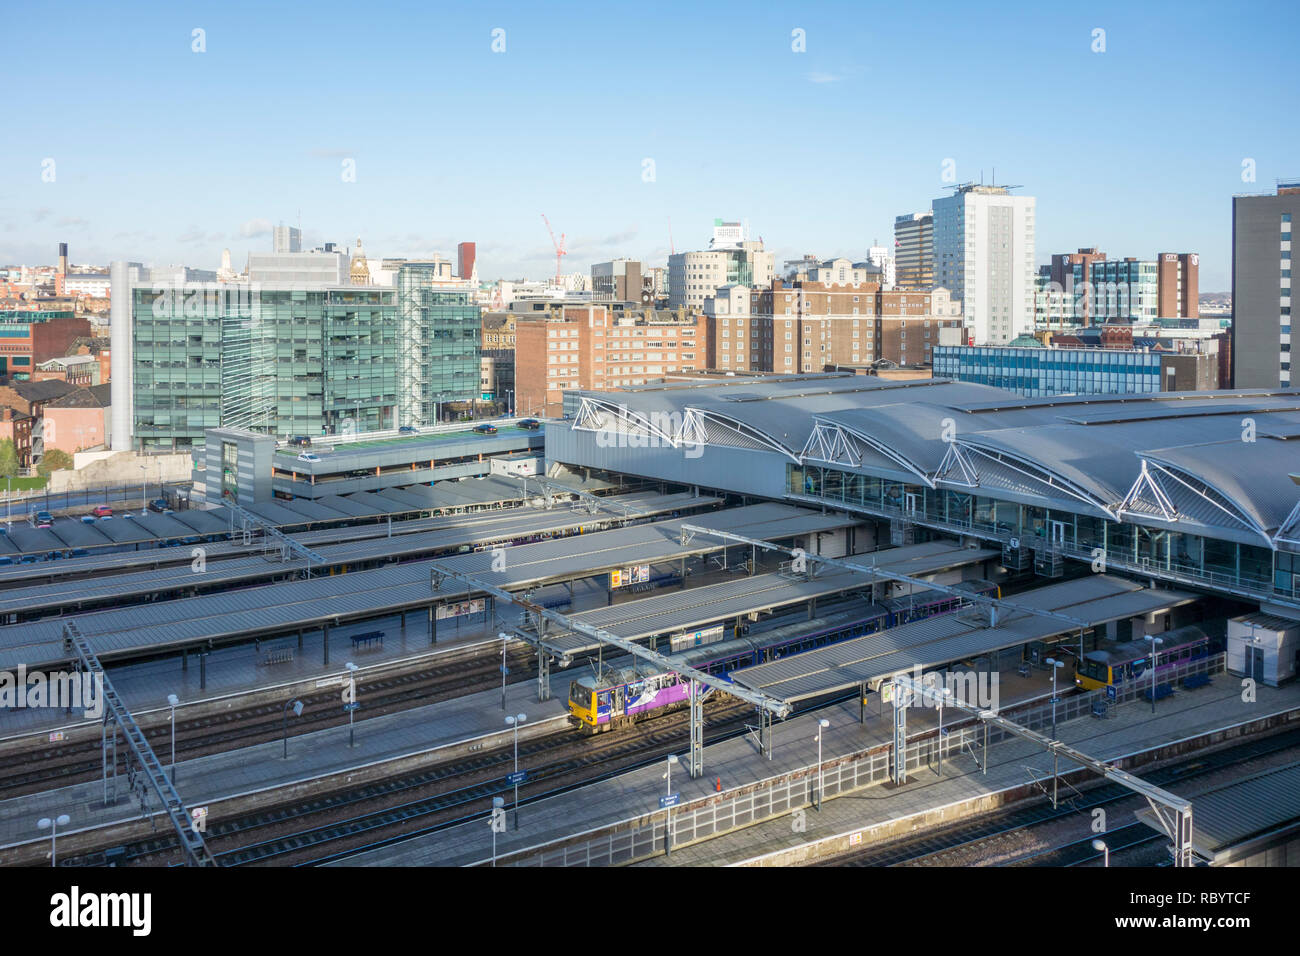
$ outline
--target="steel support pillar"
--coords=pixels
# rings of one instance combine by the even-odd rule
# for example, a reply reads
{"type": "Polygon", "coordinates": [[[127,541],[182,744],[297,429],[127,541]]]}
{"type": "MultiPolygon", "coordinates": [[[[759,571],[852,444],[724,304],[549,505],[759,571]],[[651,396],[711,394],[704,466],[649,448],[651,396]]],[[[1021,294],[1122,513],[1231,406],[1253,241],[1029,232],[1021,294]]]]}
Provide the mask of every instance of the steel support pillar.
{"type": "Polygon", "coordinates": [[[860,687],[859,700],[860,698],[860,723],[865,724],[866,720],[866,701],[868,690],[865,681],[860,687]]]}
{"type": "Polygon", "coordinates": [[[200,650],[198,653],[200,664],[200,689],[202,690],[206,689],[206,663],[207,651],[200,650]]]}
{"type": "Polygon", "coordinates": [[[681,560],[680,569],[680,589],[684,590],[687,586],[686,580],[687,574],[687,560],[684,556],[681,560]]]}
{"type": "Polygon", "coordinates": [[[905,699],[904,694],[911,694],[896,680],[893,684],[894,729],[893,738],[893,757],[892,779],[896,785],[905,784],[907,779],[906,762],[906,713],[909,697],[905,699]]]}
{"type": "Polygon", "coordinates": [[[760,752],[770,761],[772,757],[773,746],[772,745],[772,735],[773,715],[765,709],[760,709],[760,752]]]}
{"type": "Polygon", "coordinates": [[[186,648],[182,648],[181,657],[182,655],[182,671],[187,673],[188,669],[188,651],[186,648]]]}
{"type": "Polygon", "coordinates": [[[428,616],[431,639],[431,645],[436,644],[437,636],[436,604],[431,604],[428,608],[428,616]]]}
{"type": "Polygon", "coordinates": [[[690,738],[689,773],[694,780],[703,776],[703,698],[702,689],[698,681],[692,680],[690,684],[690,738]]]}
{"type": "Polygon", "coordinates": [[[323,624],[323,661],[324,665],[329,665],[330,661],[330,650],[329,637],[330,639],[329,623],[323,624]]]}
{"type": "Polygon", "coordinates": [[[545,649],[539,646],[538,651],[538,701],[545,701],[551,699],[550,670],[550,660],[549,655],[545,649]]]}

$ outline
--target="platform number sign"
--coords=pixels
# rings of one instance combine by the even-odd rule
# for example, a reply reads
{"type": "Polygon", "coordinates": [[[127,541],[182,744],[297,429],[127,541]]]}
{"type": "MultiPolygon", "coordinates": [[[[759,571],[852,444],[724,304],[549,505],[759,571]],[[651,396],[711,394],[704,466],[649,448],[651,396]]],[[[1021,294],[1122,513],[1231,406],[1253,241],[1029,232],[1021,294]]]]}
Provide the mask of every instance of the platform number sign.
{"type": "Polygon", "coordinates": [[[1117,689],[1115,685],[1111,684],[1107,685],[1106,692],[1107,699],[1114,702],[1117,698],[1117,689]]]}

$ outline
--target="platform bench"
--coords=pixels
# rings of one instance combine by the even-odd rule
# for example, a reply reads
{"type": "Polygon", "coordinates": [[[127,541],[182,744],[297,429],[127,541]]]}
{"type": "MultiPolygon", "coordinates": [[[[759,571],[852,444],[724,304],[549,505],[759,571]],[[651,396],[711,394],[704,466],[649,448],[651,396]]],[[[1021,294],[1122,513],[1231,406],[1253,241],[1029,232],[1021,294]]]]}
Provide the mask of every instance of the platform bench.
{"type": "Polygon", "coordinates": [[[1212,684],[1212,679],[1208,673],[1203,672],[1185,677],[1182,681],[1182,685],[1185,689],[1192,690],[1212,684]]]}
{"type": "Polygon", "coordinates": [[[351,636],[351,640],[354,650],[367,649],[378,647],[382,649],[385,632],[381,631],[374,631],[351,636]]]}
{"type": "MultiPolygon", "coordinates": [[[[1173,688],[1169,683],[1156,685],[1154,699],[1159,700],[1171,695],[1175,692],[1173,688]]],[[[1152,700],[1152,690],[1148,687],[1144,692],[1145,699],[1152,700]]]]}

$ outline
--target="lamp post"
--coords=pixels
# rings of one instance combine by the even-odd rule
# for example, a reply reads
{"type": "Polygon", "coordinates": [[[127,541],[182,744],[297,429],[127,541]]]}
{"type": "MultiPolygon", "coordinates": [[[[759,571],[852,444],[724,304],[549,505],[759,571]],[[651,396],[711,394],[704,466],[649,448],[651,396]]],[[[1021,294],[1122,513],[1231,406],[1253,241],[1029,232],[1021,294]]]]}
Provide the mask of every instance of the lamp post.
{"type": "Polygon", "coordinates": [[[171,782],[174,788],[176,780],[175,757],[175,710],[179,702],[177,695],[173,694],[169,694],[167,700],[170,710],[169,720],[171,727],[171,761],[170,774],[171,782]]]}
{"type": "Polygon", "coordinates": [[[349,713],[349,747],[355,746],[353,714],[357,708],[355,676],[359,668],[355,663],[348,661],[345,665],[349,673],[349,687],[347,708],[349,713]]]}
{"type": "Polygon", "coordinates": [[[1051,702],[1052,706],[1051,736],[1054,741],[1056,739],[1057,715],[1057,673],[1060,668],[1064,666],[1064,662],[1051,658],[1047,658],[1045,662],[1052,667],[1052,698],[1051,702]]]}
{"type": "Polygon", "coordinates": [[[818,747],[818,781],[816,799],[816,808],[820,813],[822,798],[823,780],[822,757],[822,741],[823,731],[829,727],[829,720],[823,718],[818,720],[818,730],[816,740],[818,747]]]}
{"type": "Polygon", "coordinates": [[[505,719],[506,725],[513,727],[514,747],[514,829],[519,829],[519,801],[518,790],[519,784],[518,745],[518,733],[519,727],[526,719],[526,715],[521,713],[514,716],[508,715],[505,719]]]}
{"type": "Polygon", "coordinates": [[[1103,853],[1103,866],[1108,868],[1109,864],[1109,847],[1102,839],[1096,839],[1092,841],[1092,848],[1097,851],[1103,853]]]}
{"type": "Polygon", "coordinates": [[[507,645],[509,640],[508,635],[500,631],[498,636],[502,639],[501,656],[501,664],[500,666],[502,678],[501,707],[503,711],[506,709],[506,679],[508,672],[506,661],[507,645]]]}
{"type": "Polygon", "coordinates": [[[504,829],[503,825],[504,817],[504,798],[495,795],[492,799],[492,811],[490,821],[492,836],[492,867],[495,868],[496,864],[496,835],[499,828],[504,829]]]}
{"type": "Polygon", "coordinates": [[[1152,675],[1151,698],[1152,714],[1155,715],[1156,685],[1156,650],[1157,646],[1163,643],[1163,639],[1152,635],[1145,635],[1144,639],[1151,642],[1151,671],[1152,675]]]}
{"type": "Polygon", "coordinates": [[[672,799],[671,776],[672,767],[679,762],[677,755],[669,754],[666,759],[667,765],[667,770],[663,777],[667,782],[665,806],[667,811],[665,834],[665,848],[666,856],[671,856],[672,838],[672,828],[671,824],[672,818],[671,797],[672,799]]]}
{"type": "Polygon", "coordinates": [[[67,814],[62,814],[53,819],[49,818],[41,818],[37,824],[39,830],[51,829],[51,867],[57,866],[56,851],[57,826],[67,826],[70,822],[70,818],[67,814]]]}
{"type": "Polygon", "coordinates": [[[139,466],[142,473],[142,492],[141,515],[142,517],[147,515],[147,509],[146,505],[147,499],[147,473],[145,464],[139,466]]]}
{"type": "Polygon", "coordinates": [[[287,759],[287,716],[288,710],[292,707],[296,717],[300,717],[304,708],[302,701],[298,699],[293,699],[285,703],[282,709],[282,728],[283,750],[283,759],[287,759]]]}

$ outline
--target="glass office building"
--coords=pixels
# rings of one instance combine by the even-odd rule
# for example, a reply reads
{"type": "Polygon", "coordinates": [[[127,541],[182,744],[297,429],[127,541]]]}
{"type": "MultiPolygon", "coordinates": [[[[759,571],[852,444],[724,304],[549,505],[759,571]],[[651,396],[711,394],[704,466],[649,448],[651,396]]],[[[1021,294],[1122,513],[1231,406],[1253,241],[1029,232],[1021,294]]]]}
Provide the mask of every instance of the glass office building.
{"type": "Polygon", "coordinates": [[[420,425],[437,421],[442,403],[476,399],[480,393],[481,309],[474,303],[474,289],[462,282],[449,283],[439,276],[438,262],[406,262],[399,269],[395,283],[397,307],[402,346],[399,361],[401,387],[398,413],[398,425],[420,425]]]}
{"type": "MultiPolygon", "coordinates": [[[[375,287],[277,288],[260,284],[210,284],[188,286],[177,292],[144,287],[132,289],[131,363],[135,445],[147,449],[183,449],[202,444],[204,428],[235,427],[277,436],[326,434],[395,428],[399,392],[399,326],[395,290],[375,287]]],[[[474,381],[467,394],[477,391],[477,360],[474,381]]]]}
{"type": "Polygon", "coordinates": [[[1027,347],[936,346],[932,352],[934,378],[945,378],[1003,388],[1027,397],[1041,397],[1070,394],[1154,393],[1161,388],[1161,357],[1160,353],[1119,350],[1027,347]]]}

